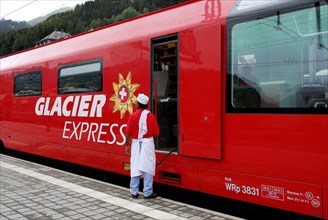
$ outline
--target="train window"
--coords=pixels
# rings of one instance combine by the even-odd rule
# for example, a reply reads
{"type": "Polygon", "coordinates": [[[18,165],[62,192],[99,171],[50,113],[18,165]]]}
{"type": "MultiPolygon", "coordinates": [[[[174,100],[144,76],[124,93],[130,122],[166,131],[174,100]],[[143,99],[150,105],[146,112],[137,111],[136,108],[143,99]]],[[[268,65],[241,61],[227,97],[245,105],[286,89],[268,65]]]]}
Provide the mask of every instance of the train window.
{"type": "Polygon", "coordinates": [[[77,63],[63,66],[59,67],[58,91],[58,93],[62,94],[67,93],[74,93],[89,92],[102,91],[102,61],[98,59],[81,63],[77,63]]]}
{"type": "Polygon", "coordinates": [[[231,34],[232,38],[231,45],[232,49],[231,56],[231,79],[228,92],[230,95],[230,108],[235,109],[250,109],[247,111],[254,111],[262,109],[307,108],[328,108],[328,5],[324,3],[321,5],[317,4],[310,8],[300,10],[292,12],[284,13],[278,11],[274,16],[248,21],[234,25],[231,34]]]}
{"type": "Polygon", "coordinates": [[[42,71],[40,70],[35,70],[37,71],[32,71],[28,72],[15,74],[14,81],[14,96],[34,96],[41,95],[42,93],[42,71]]]}

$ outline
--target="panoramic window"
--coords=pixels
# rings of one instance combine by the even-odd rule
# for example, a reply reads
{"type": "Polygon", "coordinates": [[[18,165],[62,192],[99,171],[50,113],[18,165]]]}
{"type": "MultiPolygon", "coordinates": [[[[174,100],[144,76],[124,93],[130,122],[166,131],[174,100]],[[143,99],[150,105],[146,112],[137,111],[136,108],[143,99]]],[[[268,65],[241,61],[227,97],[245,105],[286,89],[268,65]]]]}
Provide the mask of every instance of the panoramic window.
{"type": "Polygon", "coordinates": [[[280,108],[328,108],[328,9],[327,5],[317,5],[310,8],[283,14],[278,13],[274,16],[237,24],[232,28],[231,79],[230,104],[234,109],[249,108],[247,109],[280,108]]]}
{"type": "Polygon", "coordinates": [[[14,96],[34,96],[41,95],[42,93],[42,71],[40,70],[35,70],[37,71],[32,71],[28,72],[15,74],[14,81],[14,96]]]}
{"type": "Polygon", "coordinates": [[[58,93],[62,94],[67,93],[78,93],[85,92],[102,91],[102,62],[99,60],[90,61],[81,63],[67,65],[59,67],[58,93]]]}

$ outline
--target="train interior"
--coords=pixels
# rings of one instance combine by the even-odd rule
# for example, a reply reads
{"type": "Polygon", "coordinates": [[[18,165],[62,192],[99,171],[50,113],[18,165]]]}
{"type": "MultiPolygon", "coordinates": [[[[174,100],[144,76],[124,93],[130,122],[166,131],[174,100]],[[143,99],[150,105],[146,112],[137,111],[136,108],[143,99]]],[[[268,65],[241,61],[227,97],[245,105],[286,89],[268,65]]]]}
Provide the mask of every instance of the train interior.
{"type": "Polygon", "coordinates": [[[178,73],[178,61],[177,57],[178,39],[176,35],[174,35],[158,39],[152,40],[152,86],[152,110],[156,115],[160,130],[160,135],[156,141],[156,149],[159,151],[171,151],[177,149],[178,145],[178,73]]]}

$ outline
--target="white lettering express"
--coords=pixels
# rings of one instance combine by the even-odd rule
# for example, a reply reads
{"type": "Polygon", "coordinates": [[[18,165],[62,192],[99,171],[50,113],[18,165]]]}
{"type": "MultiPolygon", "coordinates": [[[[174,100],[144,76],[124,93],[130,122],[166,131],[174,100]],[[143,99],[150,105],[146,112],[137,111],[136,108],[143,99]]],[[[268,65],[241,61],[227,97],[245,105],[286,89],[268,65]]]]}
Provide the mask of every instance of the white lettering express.
{"type": "Polygon", "coordinates": [[[116,123],[112,124],[104,123],[97,124],[99,123],[78,122],[70,121],[66,121],[64,125],[63,133],[62,134],[62,138],[66,139],[77,140],[81,141],[82,140],[98,143],[108,144],[110,145],[115,144],[120,145],[124,145],[125,141],[126,141],[124,133],[124,129],[127,127],[126,123],[120,126],[116,123]]]}

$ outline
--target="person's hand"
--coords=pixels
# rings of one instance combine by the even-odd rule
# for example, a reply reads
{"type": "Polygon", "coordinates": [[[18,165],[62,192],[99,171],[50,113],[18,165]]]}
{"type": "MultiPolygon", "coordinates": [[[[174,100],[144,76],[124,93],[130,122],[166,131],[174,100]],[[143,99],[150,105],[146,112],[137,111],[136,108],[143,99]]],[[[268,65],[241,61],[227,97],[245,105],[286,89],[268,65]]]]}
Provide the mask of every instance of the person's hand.
{"type": "Polygon", "coordinates": [[[125,153],[128,155],[130,155],[130,148],[127,144],[125,148],[125,153]]]}

